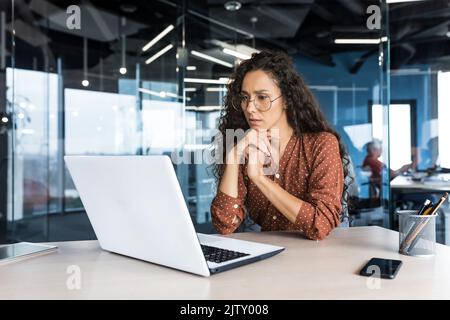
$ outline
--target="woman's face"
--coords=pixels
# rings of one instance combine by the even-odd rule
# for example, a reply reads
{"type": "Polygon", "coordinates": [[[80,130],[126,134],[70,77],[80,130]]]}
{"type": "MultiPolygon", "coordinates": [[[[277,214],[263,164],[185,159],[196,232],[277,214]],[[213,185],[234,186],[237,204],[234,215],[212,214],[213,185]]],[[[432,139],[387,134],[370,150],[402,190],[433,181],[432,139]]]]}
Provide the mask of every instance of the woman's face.
{"type": "Polygon", "coordinates": [[[241,91],[242,98],[244,102],[241,106],[245,115],[247,121],[251,129],[264,129],[268,130],[272,128],[279,128],[287,124],[286,111],[285,113],[283,97],[281,97],[281,90],[272,78],[265,72],[261,70],[256,70],[247,73],[243,80],[241,91]],[[257,105],[270,105],[270,101],[272,101],[270,109],[266,111],[259,110],[255,107],[254,100],[257,105]]]}

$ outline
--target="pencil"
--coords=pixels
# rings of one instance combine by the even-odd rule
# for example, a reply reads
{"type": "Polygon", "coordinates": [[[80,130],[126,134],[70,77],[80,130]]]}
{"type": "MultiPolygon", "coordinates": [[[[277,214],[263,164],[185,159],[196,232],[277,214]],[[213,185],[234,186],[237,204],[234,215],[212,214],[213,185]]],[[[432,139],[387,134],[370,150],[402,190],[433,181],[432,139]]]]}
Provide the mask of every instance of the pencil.
{"type": "MultiPolygon", "coordinates": [[[[412,230],[405,239],[402,247],[403,249],[407,246],[409,246],[408,251],[407,249],[408,253],[414,247],[417,242],[419,238],[419,235],[425,226],[431,218],[429,219],[425,219],[420,222],[417,227],[412,230]]],[[[430,209],[426,210],[423,215],[427,215],[431,216],[435,215],[440,206],[444,203],[448,196],[448,195],[447,191],[440,199],[436,205],[430,209]]]]}
{"type": "Polygon", "coordinates": [[[443,203],[444,203],[448,196],[448,194],[446,191],[442,197],[441,197],[439,201],[433,209],[431,213],[429,214],[431,215],[435,214],[435,213],[443,203]]]}

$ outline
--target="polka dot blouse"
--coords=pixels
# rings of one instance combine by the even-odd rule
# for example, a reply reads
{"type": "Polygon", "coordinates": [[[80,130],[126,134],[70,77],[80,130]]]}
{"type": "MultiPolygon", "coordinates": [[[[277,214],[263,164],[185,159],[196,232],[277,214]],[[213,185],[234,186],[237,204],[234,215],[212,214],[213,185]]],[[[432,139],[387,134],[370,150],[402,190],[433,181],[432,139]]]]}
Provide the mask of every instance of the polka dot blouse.
{"type": "Polygon", "coordinates": [[[341,197],[343,190],[344,176],[337,138],[332,134],[323,132],[314,134],[304,134],[300,137],[293,135],[290,139],[281,157],[278,172],[270,178],[291,194],[304,201],[298,213],[295,223],[290,222],[286,217],[275,208],[251,180],[246,176],[246,164],[240,166],[238,186],[238,197],[232,197],[219,190],[216,195],[211,205],[212,221],[215,228],[222,234],[233,233],[244,219],[245,212],[247,211],[251,219],[261,226],[261,231],[296,230],[303,232],[306,237],[316,240],[324,239],[339,223],[341,211],[341,197]],[[240,219],[235,219],[236,215],[240,219]]]}

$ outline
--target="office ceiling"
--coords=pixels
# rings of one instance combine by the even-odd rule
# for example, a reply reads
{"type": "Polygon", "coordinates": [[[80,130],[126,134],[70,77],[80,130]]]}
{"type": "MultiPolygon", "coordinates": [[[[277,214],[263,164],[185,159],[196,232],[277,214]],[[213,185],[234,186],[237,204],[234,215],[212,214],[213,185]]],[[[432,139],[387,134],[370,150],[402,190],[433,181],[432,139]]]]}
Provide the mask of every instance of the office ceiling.
{"type": "MultiPolygon", "coordinates": [[[[333,54],[354,51],[360,55],[349,68],[349,73],[357,73],[366,59],[378,53],[378,45],[339,45],[334,43],[334,38],[376,38],[382,35],[379,30],[369,30],[366,25],[367,16],[366,9],[370,4],[377,4],[378,0],[290,0],[268,1],[242,0],[240,9],[236,11],[225,10],[226,0],[186,0],[188,14],[185,20],[186,47],[208,52],[224,60],[232,61],[231,57],[222,53],[217,41],[233,44],[244,44],[250,47],[283,49],[291,54],[298,54],[325,65],[334,66],[333,54]]],[[[141,52],[141,47],[170,24],[175,24],[177,36],[181,39],[182,32],[180,15],[182,0],[96,0],[86,1],[64,0],[14,0],[16,4],[15,20],[16,36],[16,65],[30,67],[33,63],[35,68],[48,63],[52,69],[56,67],[56,57],[62,57],[66,69],[82,69],[82,37],[89,38],[88,63],[91,71],[96,69],[102,60],[104,70],[117,73],[121,44],[119,35],[126,34],[127,63],[132,64],[148,57],[141,52]],[[82,8],[82,30],[69,30],[65,25],[65,8],[78,3],[82,8]],[[43,61],[44,53],[48,54],[49,60],[43,61]],[[126,25],[122,24],[121,17],[126,17],[126,25]]],[[[446,69],[450,62],[450,0],[426,0],[416,2],[389,4],[389,11],[391,51],[391,68],[396,69],[415,64],[437,64],[446,69]]],[[[219,75],[231,71],[225,67],[216,64],[212,70],[219,75]]],[[[163,40],[154,49],[163,48],[163,40]]],[[[11,20],[6,29],[11,30],[11,20]]],[[[175,61],[170,67],[176,68],[175,61]]]]}

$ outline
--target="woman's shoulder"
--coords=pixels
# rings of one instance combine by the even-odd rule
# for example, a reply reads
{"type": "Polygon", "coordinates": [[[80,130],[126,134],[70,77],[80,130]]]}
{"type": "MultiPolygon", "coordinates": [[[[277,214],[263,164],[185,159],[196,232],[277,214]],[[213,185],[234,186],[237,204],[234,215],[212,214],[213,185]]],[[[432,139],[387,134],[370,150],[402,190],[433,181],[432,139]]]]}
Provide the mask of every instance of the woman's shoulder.
{"type": "Polygon", "coordinates": [[[310,145],[312,147],[322,145],[334,145],[338,144],[337,138],[336,137],[333,133],[323,131],[325,132],[309,133],[304,133],[302,136],[306,144],[310,145]]]}

